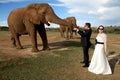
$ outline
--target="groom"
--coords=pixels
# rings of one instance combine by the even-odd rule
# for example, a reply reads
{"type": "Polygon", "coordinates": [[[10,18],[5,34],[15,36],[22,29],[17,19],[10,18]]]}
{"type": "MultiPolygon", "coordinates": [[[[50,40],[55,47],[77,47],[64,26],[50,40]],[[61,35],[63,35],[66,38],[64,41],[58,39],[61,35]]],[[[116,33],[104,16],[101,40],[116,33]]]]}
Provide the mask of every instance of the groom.
{"type": "Polygon", "coordinates": [[[80,34],[81,36],[81,44],[83,48],[84,60],[84,61],[80,63],[82,63],[86,64],[82,66],[84,67],[88,67],[89,65],[89,54],[88,54],[90,46],[91,46],[90,38],[92,33],[91,24],[89,23],[85,23],[84,28],[84,30],[80,30],[77,28],[72,29],[74,30],[80,34]]]}

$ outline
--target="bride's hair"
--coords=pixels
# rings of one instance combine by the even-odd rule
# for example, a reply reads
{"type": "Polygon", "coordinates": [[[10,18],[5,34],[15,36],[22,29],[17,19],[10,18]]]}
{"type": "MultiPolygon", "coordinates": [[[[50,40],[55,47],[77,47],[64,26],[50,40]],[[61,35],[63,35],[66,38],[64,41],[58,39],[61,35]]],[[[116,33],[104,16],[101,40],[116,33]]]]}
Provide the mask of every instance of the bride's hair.
{"type": "Polygon", "coordinates": [[[100,29],[104,31],[104,27],[105,26],[101,25],[97,28],[98,33],[99,31],[98,30],[100,29]]]}
{"type": "Polygon", "coordinates": [[[104,30],[104,26],[102,25],[101,24],[98,28],[98,29],[102,28],[102,30],[104,30]]]}

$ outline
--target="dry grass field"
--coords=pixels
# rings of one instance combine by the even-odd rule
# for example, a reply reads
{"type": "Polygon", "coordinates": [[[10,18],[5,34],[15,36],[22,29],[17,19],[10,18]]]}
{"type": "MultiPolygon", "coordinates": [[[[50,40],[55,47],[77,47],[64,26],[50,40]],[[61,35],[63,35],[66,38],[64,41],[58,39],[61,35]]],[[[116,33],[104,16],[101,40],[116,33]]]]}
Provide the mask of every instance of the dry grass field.
{"type": "MultiPolygon", "coordinates": [[[[11,45],[10,36],[10,32],[6,31],[0,31],[0,80],[119,80],[120,78],[120,65],[116,64],[117,60],[111,59],[109,61],[110,65],[112,69],[113,73],[112,75],[98,75],[88,72],[87,68],[83,68],[82,66],[83,65],[79,63],[82,58],[83,54],[82,53],[82,49],[79,43],[80,41],[80,36],[78,35],[74,36],[74,39],[68,40],[66,40],[60,37],[60,33],[58,32],[47,32],[48,40],[50,49],[52,50],[48,51],[43,51],[41,50],[42,48],[41,40],[38,35],[38,46],[40,50],[39,52],[31,52],[31,43],[28,35],[21,36],[21,42],[24,48],[24,49],[19,50],[12,47],[11,45]]],[[[120,53],[120,34],[107,34],[108,36],[108,44],[109,56],[107,57],[114,55],[119,55],[120,53]]],[[[90,49],[89,54],[90,52],[90,58],[91,58],[94,48],[94,46],[93,45],[90,49]]],[[[96,34],[97,33],[93,33],[92,36],[91,40],[94,45],[94,41],[96,34]]],[[[113,57],[114,58],[117,56],[113,57]]]]}

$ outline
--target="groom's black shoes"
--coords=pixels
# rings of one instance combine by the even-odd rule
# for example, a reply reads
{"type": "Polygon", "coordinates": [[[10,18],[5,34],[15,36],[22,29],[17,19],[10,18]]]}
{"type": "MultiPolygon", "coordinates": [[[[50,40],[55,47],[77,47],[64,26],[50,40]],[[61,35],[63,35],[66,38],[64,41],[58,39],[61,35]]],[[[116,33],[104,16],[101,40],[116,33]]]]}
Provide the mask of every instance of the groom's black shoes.
{"type": "MultiPolygon", "coordinates": [[[[84,64],[86,62],[84,61],[80,61],[80,63],[84,64]]],[[[89,62],[90,64],[90,61],[89,62]]]]}
{"type": "Polygon", "coordinates": [[[89,67],[89,65],[84,65],[81,67],[89,67]]]}

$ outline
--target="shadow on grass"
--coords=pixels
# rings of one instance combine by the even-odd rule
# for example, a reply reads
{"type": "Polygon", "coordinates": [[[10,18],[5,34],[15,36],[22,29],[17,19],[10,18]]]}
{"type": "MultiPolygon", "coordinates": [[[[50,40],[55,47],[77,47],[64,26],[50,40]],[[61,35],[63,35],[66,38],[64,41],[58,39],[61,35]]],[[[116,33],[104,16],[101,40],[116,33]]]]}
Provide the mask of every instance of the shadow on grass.
{"type": "MultiPolygon", "coordinates": [[[[52,47],[50,49],[52,50],[65,48],[72,47],[82,47],[80,43],[80,41],[67,40],[65,41],[60,41],[56,42],[48,43],[49,47],[52,47]]],[[[33,46],[29,45],[25,45],[22,47],[27,48],[31,48],[33,46]]],[[[90,48],[94,49],[95,44],[92,44],[90,48]]],[[[43,45],[41,44],[39,44],[37,45],[43,47],[43,45]]]]}
{"type": "Polygon", "coordinates": [[[60,49],[73,47],[81,47],[80,42],[78,41],[74,41],[69,40],[65,41],[62,41],[49,43],[49,46],[52,47],[51,50],[60,49]]]}
{"type": "MultiPolygon", "coordinates": [[[[120,54],[113,57],[113,58],[109,60],[109,63],[112,70],[112,73],[114,73],[115,66],[118,61],[120,58],[120,54]]],[[[113,53],[112,51],[111,54],[114,54],[116,52],[113,53]]]]}
{"type": "MultiPolygon", "coordinates": [[[[51,47],[51,50],[58,49],[66,48],[71,47],[81,47],[80,42],[78,41],[73,41],[67,40],[69,41],[60,41],[56,42],[48,43],[49,47],[51,47]]],[[[26,48],[31,48],[33,46],[29,45],[25,45],[23,46],[26,50],[26,48]]],[[[42,44],[38,44],[38,48],[39,46],[43,47],[43,45],[42,44]]]]}
{"type": "Polygon", "coordinates": [[[63,45],[67,47],[81,47],[80,41],[73,41],[67,40],[69,41],[64,41],[64,44],[63,45]]]}

